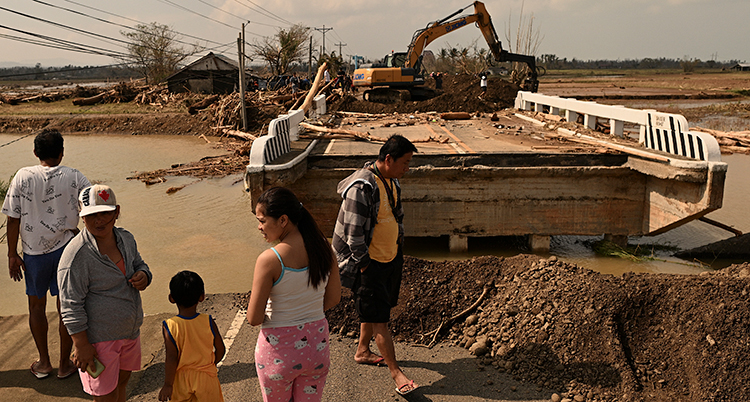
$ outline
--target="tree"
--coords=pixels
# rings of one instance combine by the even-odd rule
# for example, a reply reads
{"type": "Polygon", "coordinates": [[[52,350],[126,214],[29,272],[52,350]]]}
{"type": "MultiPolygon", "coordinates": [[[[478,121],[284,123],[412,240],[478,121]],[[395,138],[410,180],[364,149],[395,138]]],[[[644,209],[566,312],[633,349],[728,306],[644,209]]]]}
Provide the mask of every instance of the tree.
{"type": "Polygon", "coordinates": [[[694,72],[696,67],[701,61],[698,59],[692,59],[687,56],[684,56],[682,60],[680,62],[680,66],[684,69],[682,70],[686,73],[694,72]]]}
{"type": "MultiPolygon", "coordinates": [[[[508,19],[508,27],[505,35],[509,47],[508,52],[535,56],[543,38],[538,27],[534,27],[534,17],[533,13],[527,16],[523,14],[524,3],[522,0],[515,40],[512,40],[511,29],[512,25],[510,12],[508,19]]],[[[527,65],[523,63],[513,62],[510,76],[513,83],[520,85],[530,73],[527,65]]]]}
{"type": "Polygon", "coordinates": [[[479,48],[477,44],[477,39],[474,39],[468,47],[459,48],[453,47],[447,42],[448,48],[441,48],[434,62],[425,62],[425,68],[429,71],[438,71],[451,74],[455,73],[476,74],[486,70],[488,67],[487,59],[488,55],[488,50],[483,48],[479,48]]]}
{"type": "Polygon", "coordinates": [[[296,24],[288,29],[281,29],[272,37],[265,37],[250,44],[254,55],[268,63],[271,69],[272,74],[277,75],[282,75],[289,72],[293,63],[301,63],[307,55],[307,48],[305,45],[309,39],[309,28],[300,24],[296,24]]]}
{"type": "Polygon", "coordinates": [[[318,67],[324,63],[328,63],[329,74],[335,75],[343,68],[344,64],[343,59],[341,55],[336,56],[336,52],[332,52],[329,54],[323,54],[318,61],[318,67]]]}
{"type": "Polygon", "coordinates": [[[149,24],[138,24],[133,32],[121,32],[130,42],[127,47],[129,54],[129,60],[131,67],[143,75],[148,83],[159,83],[164,81],[167,77],[176,72],[180,63],[190,56],[200,51],[200,47],[196,43],[189,51],[176,44],[179,40],[178,36],[169,26],[153,22],[149,24]]]}

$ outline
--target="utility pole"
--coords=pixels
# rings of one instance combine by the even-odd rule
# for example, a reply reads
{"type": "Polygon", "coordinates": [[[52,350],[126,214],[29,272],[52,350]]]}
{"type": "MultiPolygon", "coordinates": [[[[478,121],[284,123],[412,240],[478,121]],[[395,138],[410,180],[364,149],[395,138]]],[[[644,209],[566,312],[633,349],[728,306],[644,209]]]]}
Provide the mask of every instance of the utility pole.
{"type": "Polygon", "coordinates": [[[317,31],[323,32],[322,33],[323,37],[322,44],[322,54],[325,54],[325,36],[326,32],[333,29],[332,27],[326,28],[324,24],[322,28],[313,28],[317,31]]]}
{"type": "Polygon", "coordinates": [[[311,65],[312,61],[312,54],[313,50],[312,48],[313,42],[313,38],[311,34],[310,38],[309,49],[308,68],[308,76],[307,74],[308,79],[312,82],[312,78],[311,73],[312,69],[311,65]]]}
{"type": "Polygon", "coordinates": [[[245,76],[244,33],[245,24],[243,22],[242,27],[242,31],[238,39],[239,68],[239,81],[240,100],[242,123],[242,127],[243,131],[247,131],[248,126],[247,117],[246,107],[245,102],[245,76]]]}
{"type": "Polygon", "coordinates": [[[342,59],[343,62],[343,59],[342,46],[346,46],[348,44],[344,43],[337,43],[339,44],[335,44],[335,46],[339,46],[339,55],[342,59]]]}

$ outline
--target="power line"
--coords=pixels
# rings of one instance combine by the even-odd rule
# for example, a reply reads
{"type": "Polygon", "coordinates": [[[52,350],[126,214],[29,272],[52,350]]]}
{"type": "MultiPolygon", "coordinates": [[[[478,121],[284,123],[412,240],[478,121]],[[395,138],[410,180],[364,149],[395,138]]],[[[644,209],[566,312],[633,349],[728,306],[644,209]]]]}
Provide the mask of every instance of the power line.
{"type": "MultiPolygon", "coordinates": [[[[270,27],[274,27],[278,28],[277,26],[250,21],[247,21],[245,18],[237,16],[236,14],[226,11],[209,3],[204,0],[198,0],[198,1],[215,9],[229,15],[238,19],[244,22],[249,22],[260,25],[264,25],[270,27]]],[[[263,36],[258,34],[253,34],[257,36],[263,36]]]]}
{"type": "MultiPolygon", "coordinates": [[[[73,48],[73,46],[69,45],[53,44],[39,40],[30,39],[17,36],[4,34],[0,34],[0,38],[3,38],[31,44],[37,45],[54,49],[77,51],[84,53],[86,53],[116,57],[113,55],[107,55],[97,51],[91,50],[85,50],[81,48],[73,48]]],[[[0,26],[2,28],[11,29],[11,28],[0,26]]]]}
{"type": "Polygon", "coordinates": [[[17,29],[9,27],[4,25],[0,25],[0,28],[2,28],[46,40],[50,42],[56,43],[59,45],[47,46],[60,49],[76,51],[84,53],[95,54],[117,58],[123,58],[128,56],[126,54],[92,46],[78,43],[61,39],[17,29]]]}
{"type": "MultiPolygon", "coordinates": [[[[190,9],[181,5],[175,3],[170,0],[157,0],[163,3],[170,5],[193,14],[197,15],[201,17],[212,21],[233,29],[237,29],[234,27],[221,21],[214,19],[196,11],[190,9]]],[[[253,34],[256,35],[258,34],[253,34]]]]}
{"type": "Polygon", "coordinates": [[[13,10],[0,6],[0,10],[2,10],[26,17],[35,20],[42,22],[65,29],[85,35],[94,37],[99,39],[103,39],[121,43],[122,43],[128,46],[129,42],[123,40],[102,35],[72,27],[67,25],[58,23],[38,17],[35,17],[28,14],[13,10]]]}
{"type": "MultiPolygon", "coordinates": [[[[96,38],[102,38],[121,43],[125,45],[117,45],[126,48],[130,48],[134,43],[123,40],[102,35],[89,31],[83,30],[63,24],[33,16],[3,7],[0,7],[0,10],[4,10],[10,12],[55,26],[85,35],[92,36],[96,38]]],[[[82,47],[70,45],[75,42],[66,41],[67,45],[68,46],[74,49],[82,50],[82,47]]],[[[137,30],[137,31],[145,34],[152,35],[150,32],[142,30],[137,30]]],[[[156,49],[146,46],[146,48],[153,50],[163,50],[161,49],[156,49]]],[[[108,52],[113,52],[109,50],[97,48],[97,49],[104,50],[108,52]]],[[[49,36],[47,40],[53,41],[49,36]]],[[[120,57],[127,56],[123,53],[120,57]]],[[[60,49],[60,47],[54,47],[60,49]]]]}
{"type": "Polygon", "coordinates": [[[238,0],[233,0],[243,6],[262,15],[291,26],[291,25],[295,25],[294,24],[278,16],[267,10],[250,0],[244,0],[252,4],[258,8],[263,11],[259,11],[243,3],[238,0]]]}
{"type": "MultiPolygon", "coordinates": [[[[83,4],[77,2],[72,0],[64,0],[67,2],[86,8],[90,9],[109,15],[134,22],[141,25],[149,25],[146,23],[138,20],[113,13],[90,6],[83,4]]],[[[214,41],[187,34],[172,30],[172,31],[183,36],[207,42],[207,43],[220,44],[219,42],[214,41]]]]}
{"type": "MultiPolygon", "coordinates": [[[[0,35],[3,38],[50,48],[111,57],[123,59],[128,59],[129,55],[122,52],[84,44],[5,26],[0,24],[0,28],[9,30],[33,37],[34,39],[11,35],[0,35]]],[[[115,42],[122,48],[133,44],[125,40],[115,38],[45,19],[37,17],[5,7],[0,7],[1,10],[49,24],[54,26],[99,39],[115,42]]],[[[34,2],[66,11],[102,22],[121,27],[134,31],[148,34],[150,33],[141,29],[113,22],[76,10],[51,4],[41,0],[33,0],[34,2]]],[[[64,0],[73,4],[141,24],[143,22],[82,4],[72,0],[64,0]]],[[[221,49],[225,52],[232,43],[226,44],[178,32],[170,29],[169,31],[182,35],[217,44],[213,49],[221,49]]],[[[168,0],[159,0],[189,12],[204,16],[189,9],[182,7],[168,0]]],[[[233,29],[237,28],[209,18],[208,19],[220,23],[233,29]]],[[[198,52],[193,52],[187,55],[192,56],[198,52]]],[[[262,36],[256,33],[250,32],[250,34],[262,36]]],[[[186,43],[178,40],[174,42],[186,43]]],[[[208,50],[204,48],[199,51],[208,50]]]]}
{"type": "MultiPolygon", "coordinates": [[[[110,21],[78,11],[48,3],[40,0],[32,0],[32,1],[51,7],[59,9],[99,21],[108,24],[124,28],[145,34],[150,34],[150,32],[134,27],[110,21]]],[[[176,39],[173,41],[180,43],[191,46],[193,46],[193,44],[176,39]]],[[[170,33],[171,32],[178,34],[183,35],[174,31],[170,29],[170,33]]]]}
{"type": "MultiPolygon", "coordinates": [[[[50,48],[77,52],[105,56],[125,60],[131,59],[131,55],[123,53],[70,41],[45,35],[35,33],[10,27],[0,24],[0,28],[2,28],[44,40],[36,40],[12,35],[0,34],[0,37],[21,42],[37,45],[50,48]]],[[[230,42],[208,49],[200,49],[200,52],[226,48],[235,42],[230,42]]],[[[199,52],[195,51],[188,54],[188,56],[192,56],[199,52]]],[[[122,64],[133,64],[131,62],[122,64]]]]}

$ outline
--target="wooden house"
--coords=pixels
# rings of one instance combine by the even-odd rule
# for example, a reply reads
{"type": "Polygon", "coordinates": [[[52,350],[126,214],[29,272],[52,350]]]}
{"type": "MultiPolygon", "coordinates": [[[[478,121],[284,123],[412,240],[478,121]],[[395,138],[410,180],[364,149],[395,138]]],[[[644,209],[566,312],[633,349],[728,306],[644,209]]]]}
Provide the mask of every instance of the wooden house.
{"type": "Polygon", "coordinates": [[[214,94],[225,94],[233,92],[237,90],[239,85],[239,68],[237,62],[222,55],[211,52],[186,66],[174,74],[167,78],[168,88],[171,93],[188,92],[205,93],[214,94]]]}

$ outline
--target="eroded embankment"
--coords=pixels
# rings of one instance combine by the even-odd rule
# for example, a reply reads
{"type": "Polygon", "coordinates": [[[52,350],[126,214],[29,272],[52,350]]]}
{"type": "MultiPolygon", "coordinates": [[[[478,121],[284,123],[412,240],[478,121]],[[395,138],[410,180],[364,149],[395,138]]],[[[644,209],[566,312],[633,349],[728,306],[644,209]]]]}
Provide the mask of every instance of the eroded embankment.
{"type": "MultiPolygon", "coordinates": [[[[431,262],[407,257],[399,307],[393,310],[391,327],[397,338],[427,345],[435,341],[445,340],[471,349],[486,365],[511,374],[525,382],[551,388],[572,398],[578,395],[588,401],[642,400],[657,401],[737,401],[747,395],[750,352],[747,334],[750,317],[750,266],[742,265],[696,276],[651,274],[604,275],[551,258],[544,261],[535,256],[522,255],[511,258],[482,257],[464,261],[431,262]],[[460,317],[455,317],[478,301],[478,307],[460,317]]],[[[358,323],[349,296],[328,315],[332,332],[356,335],[358,323]]]]}

